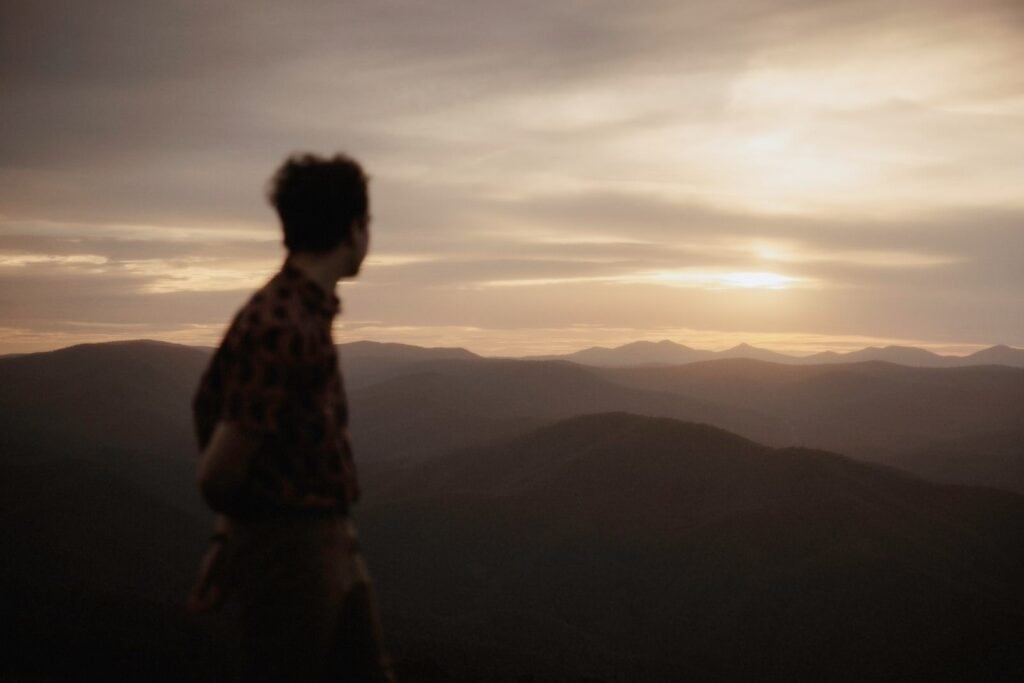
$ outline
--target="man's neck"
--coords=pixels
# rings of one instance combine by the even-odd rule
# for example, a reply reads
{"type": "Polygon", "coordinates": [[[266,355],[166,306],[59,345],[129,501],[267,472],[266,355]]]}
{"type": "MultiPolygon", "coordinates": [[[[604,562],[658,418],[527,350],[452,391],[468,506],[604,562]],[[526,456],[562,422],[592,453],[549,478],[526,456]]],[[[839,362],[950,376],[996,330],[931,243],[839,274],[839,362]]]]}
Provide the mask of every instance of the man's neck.
{"type": "Polygon", "coordinates": [[[301,253],[290,253],[286,260],[301,271],[310,279],[319,285],[324,292],[329,295],[334,293],[339,277],[334,269],[334,265],[311,254],[301,253]]]}

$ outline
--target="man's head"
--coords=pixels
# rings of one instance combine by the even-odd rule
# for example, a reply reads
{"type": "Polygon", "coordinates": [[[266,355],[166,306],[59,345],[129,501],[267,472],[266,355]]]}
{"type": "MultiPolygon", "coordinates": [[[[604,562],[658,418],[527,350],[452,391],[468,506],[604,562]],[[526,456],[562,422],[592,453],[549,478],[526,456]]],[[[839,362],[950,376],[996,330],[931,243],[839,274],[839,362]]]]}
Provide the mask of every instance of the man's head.
{"type": "Polygon", "coordinates": [[[268,197],[280,217],[284,233],[284,243],[290,253],[305,252],[324,255],[339,251],[351,252],[356,272],[366,252],[369,220],[368,205],[367,178],[359,164],[348,156],[341,154],[326,158],[310,154],[297,154],[288,158],[277,171],[271,180],[268,197]]]}

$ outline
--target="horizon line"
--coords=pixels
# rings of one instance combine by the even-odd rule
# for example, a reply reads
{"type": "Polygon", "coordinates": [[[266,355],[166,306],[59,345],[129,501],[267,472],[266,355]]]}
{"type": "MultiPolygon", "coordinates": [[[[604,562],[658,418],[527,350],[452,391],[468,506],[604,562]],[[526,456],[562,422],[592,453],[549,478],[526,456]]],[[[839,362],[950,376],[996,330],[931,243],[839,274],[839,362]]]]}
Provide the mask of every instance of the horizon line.
{"type": "MultiPolygon", "coordinates": [[[[612,346],[592,345],[561,353],[530,353],[519,355],[504,353],[480,353],[462,345],[429,345],[398,341],[384,341],[366,338],[335,341],[335,347],[361,343],[402,346],[425,349],[441,349],[462,350],[483,358],[506,359],[541,360],[549,359],[554,360],[591,350],[614,351],[638,344],[648,344],[655,346],[666,344],[699,353],[722,354],[745,347],[753,352],[765,352],[799,360],[804,360],[823,355],[844,356],[868,350],[905,349],[924,352],[942,359],[969,359],[978,353],[994,349],[1006,349],[1024,352],[1024,348],[1002,343],[987,345],[977,345],[977,350],[962,354],[942,354],[921,346],[900,344],[870,345],[847,351],[826,350],[799,355],[744,342],[718,350],[690,346],[667,338],[655,341],[643,339],[612,346]]],[[[147,342],[192,348],[214,350],[218,344],[196,343],[187,343],[152,337],[140,337],[79,342],[35,350],[0,353],[0,358],[55,352],[82,346],[125,344],[147,342]]]]}

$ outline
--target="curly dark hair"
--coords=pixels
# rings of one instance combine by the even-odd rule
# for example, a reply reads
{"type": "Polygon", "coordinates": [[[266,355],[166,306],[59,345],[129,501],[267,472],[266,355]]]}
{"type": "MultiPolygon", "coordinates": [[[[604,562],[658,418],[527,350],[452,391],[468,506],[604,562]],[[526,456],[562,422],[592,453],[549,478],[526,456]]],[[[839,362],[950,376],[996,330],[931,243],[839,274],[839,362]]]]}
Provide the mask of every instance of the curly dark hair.
{"type": "Polygon", "coordinates": [[[305,153],[291,155],[277,170],[271,180],[268,190],[268,199],[280,217],[284,233],[284,243],[289,251],[327,251],[350,239],[350,227],[353,221],[368,218],[368,179],[359,163],[343,153],[328,158],[305,153]]]}

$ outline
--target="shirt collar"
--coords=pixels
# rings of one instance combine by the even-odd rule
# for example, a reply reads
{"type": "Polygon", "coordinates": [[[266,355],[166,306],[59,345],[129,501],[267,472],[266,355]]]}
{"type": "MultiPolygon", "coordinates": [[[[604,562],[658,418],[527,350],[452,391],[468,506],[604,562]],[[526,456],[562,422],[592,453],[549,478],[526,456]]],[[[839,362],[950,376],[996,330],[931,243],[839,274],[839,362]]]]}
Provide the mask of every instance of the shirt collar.
{"type": "Polygon", "coordinates": [[[331,320],[340,313],[341,305],[339,297],[333,292],[327,292],[315,281],[308,276],[305,272],[293,264],[290,260],[286,259],[281,269],[282,276],[294,285],[304,305],[312,312],[322,315],[331,320]]]}

